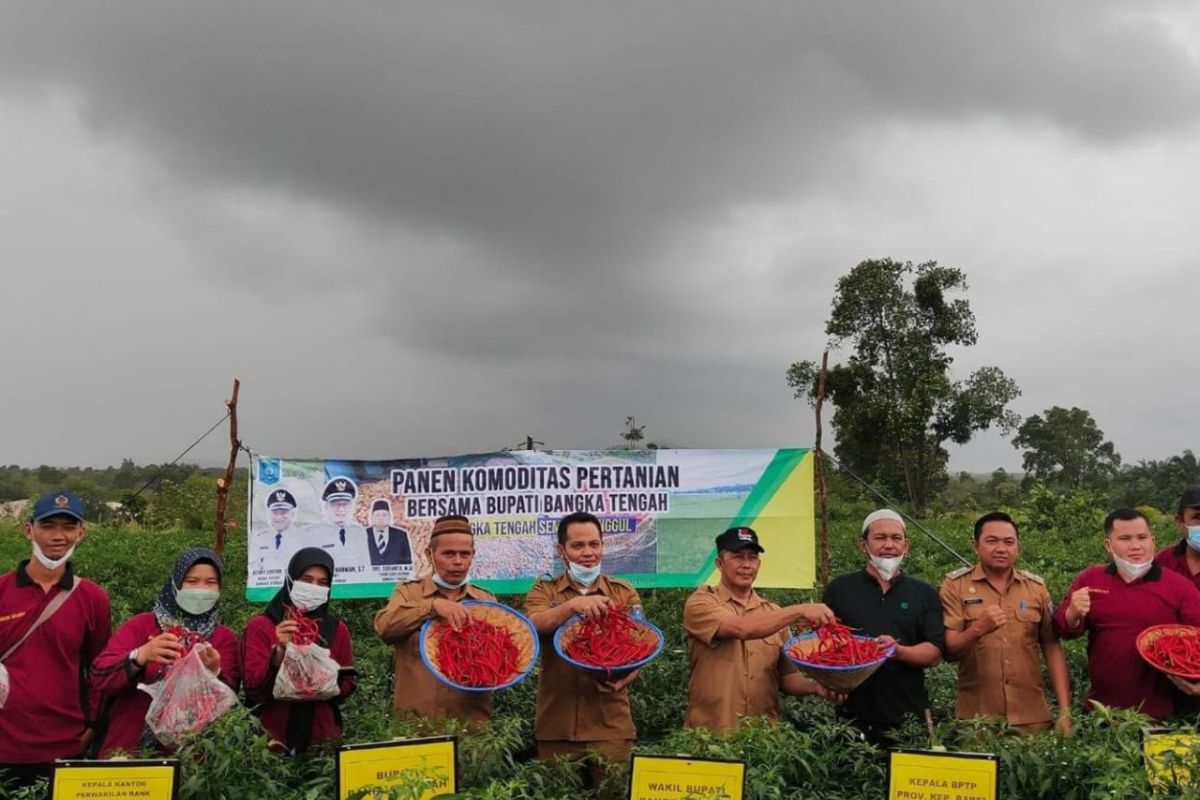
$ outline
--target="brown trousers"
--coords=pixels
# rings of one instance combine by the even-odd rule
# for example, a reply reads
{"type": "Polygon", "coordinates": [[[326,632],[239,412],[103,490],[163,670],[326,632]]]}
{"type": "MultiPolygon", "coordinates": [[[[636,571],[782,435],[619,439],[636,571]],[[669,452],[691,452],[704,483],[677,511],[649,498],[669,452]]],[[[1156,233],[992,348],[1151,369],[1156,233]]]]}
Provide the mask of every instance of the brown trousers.
{"type": "Polygon", "coordinates": [[[537,758],[544,760],[551,760],[559,756],[581,756],[588,752],[600,754],[603,763],[589,763],[587,778],[592,789],[598,788],[607,774],[608,764],[621,762],[628,760],[632,752],[634,741],[626,739],[616,740],[578,741],[556,740],[537,740],[537,758]]]}

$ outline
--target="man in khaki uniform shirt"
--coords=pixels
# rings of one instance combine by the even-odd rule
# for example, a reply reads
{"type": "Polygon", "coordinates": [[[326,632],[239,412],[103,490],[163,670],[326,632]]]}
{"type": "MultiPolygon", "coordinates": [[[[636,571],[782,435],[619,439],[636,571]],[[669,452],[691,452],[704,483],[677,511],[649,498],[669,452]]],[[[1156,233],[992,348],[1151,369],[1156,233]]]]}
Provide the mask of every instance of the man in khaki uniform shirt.
{"type": "Polygon", "coordinates": [[[455,627],[469,620],[469,613],[458,604],[462,600],[495,600],[494,595],[469,583],[469,573],[474,555],[473,537],[469,521],[461,516],[440,517],[435,523],[426,553],[433,568],[432,574],[397,585],[385,608],[376,613],[374,624],[376,632],[384,642],[395,647],[394,668],[394,708],[398,714],[434,720],[452,718],[478,723],[491,720],[491,693],[459,691],[443,684],[422,663],[419,651],[419,630],[425,621],[435,617],[455,627]]]}
{"type": "MultiPolygon", "coordinates": [[[[526,612],[541,637],[541,671],[538,685],[534,732],[539,758],[552,758],[560,754],[579,755],[593,750],[612,762],[628,758],[636,735],[626,687],[637,677],[637,670],[617,680],[599,680],[565,662],[556,654],[551,640],[556,630],[572,616],[598,617],[614,606],[640,613],[641,599],[631,584],[601,574],[602,538],[599,519],[583,511],[565,516],[558,525],[558,552],[565,564],[565,573],[558,578],[536,582],[526,598],[526,612]]],[[[603,778],[604,768],[592,766],[589,777],[594,788],[603,778]]]]}
{"type": "Polygon", "coordinates": [[[724,732],[736,727],[739,717],[761,715],[778,722],[780,706],[779,690],[795,695],[814,694],[838,700],[822,686],[804,677],[782,652],[793,623],[823,624],[835,620],[832,611],[822,603],[800,604],[781,607],[761,597],[752,587],[760,566],[760,554],[764,551],[753,528],[741,527],[728,529],[716,538],[717,555],[716,564],[721,576],[718,585],[699,587],[685,604],[684,619],[691,669],[685,725],[724,732]]]}
{"type": "Polygon", "coordinates": [[[1050,729],[1053,717],[1046,699],[1041,671],[1041,654],[1045,657],[1050,680],[1059,708],[1057,728],[1064,736],[1070,729],[1070,694],[1068,672],[1062,648],[1051,624],[1052,610],[1050,598],[1041,578],[1013,567],[1019,552],[1019,532],[1012,518],[1000,511],[982,516],[974,526],[974,548],[980,560],[976,566],[959,569],[947,575],[940,592],[944,618],[947,660],[958,661],[957,718],[1002,717],[1018,732],[1029,733],[1050,729]]]}

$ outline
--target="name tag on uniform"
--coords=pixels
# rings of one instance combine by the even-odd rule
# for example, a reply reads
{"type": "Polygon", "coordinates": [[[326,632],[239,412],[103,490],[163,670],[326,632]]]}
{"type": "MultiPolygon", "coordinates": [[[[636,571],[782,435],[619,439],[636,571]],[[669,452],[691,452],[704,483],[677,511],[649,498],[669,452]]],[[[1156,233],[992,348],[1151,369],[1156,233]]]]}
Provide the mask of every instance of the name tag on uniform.
{"type": "Polygon", "coordinates": [[[963,605],[983,604],[984,600],[983,598],[968,598],[963,601],[963,605]]]}

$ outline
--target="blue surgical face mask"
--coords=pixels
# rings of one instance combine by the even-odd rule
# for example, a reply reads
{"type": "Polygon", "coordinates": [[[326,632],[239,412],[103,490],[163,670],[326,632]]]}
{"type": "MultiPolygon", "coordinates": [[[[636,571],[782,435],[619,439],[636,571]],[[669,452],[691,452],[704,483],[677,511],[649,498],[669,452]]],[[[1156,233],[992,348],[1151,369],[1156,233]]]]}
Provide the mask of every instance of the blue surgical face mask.
{"type": "Polygon", "coordinates": [[[1187,540],[1188,544],[1193,550],[1200,551],[1200,526],[1188,526],[1187,531],[1187,540]]]}
{"type": "Polygon", "coordinates": [[[570,579],[585,587],[590,586],[597,580],[601,573],[601,563],[597,562],[595,566],[588,568],[567,560],[567,568],[570,579]]]}
{"type": "Polygon", "coordinates": [[[432,575],[432,581],[439,587],[448,591],[457,591],[465,586],[469,583],[469,573],[459,584],[452,584],[446,581],[435,571],[432,575]]]}

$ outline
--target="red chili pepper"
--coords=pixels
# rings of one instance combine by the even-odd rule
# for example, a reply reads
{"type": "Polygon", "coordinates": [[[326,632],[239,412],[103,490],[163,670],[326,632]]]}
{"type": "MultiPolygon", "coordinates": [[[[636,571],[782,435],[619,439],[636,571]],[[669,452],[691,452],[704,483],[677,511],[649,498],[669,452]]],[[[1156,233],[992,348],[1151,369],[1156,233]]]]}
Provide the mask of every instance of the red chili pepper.
{"type": "Polygon", "coordinates": [[[320,634],[318,621],[306,615],[302,610],[289,606],[285,606],[285,619],[297,621],[299,625],[298,630],[292,635],[292,642],[298,646],[305,646],[322,641],[320,634]]]}
{"type": "Polygon", "coordinates": [[[205,639],[196,632],[192,631],[181,625],[173,625],[167,628],[166,632],[175,636],[179,641],[183,649],[179,656],[180,659],[189,654],[194,647],[205,639]]]}
{"type": "Polygon", "coordinates": [[[647,628],[640,625],[621,608],[611,608],[603,616],[586,619],[575,628],[574,634],[563,650],[567,656],[577,662],[605,669],[607,674],[611,676],[612,671],[643,660],[651,655],[657,647],[657,637],[647,628]]]}
{"type": "Polygon", "coordinates": [[[1163,633],[1156,638],[1145,647],[1145,655],[1154,664],[1160,668],[1192,675],[1200,674],[1200,637],[1194,634],[1180,633],[1163,633]]]}
{"type": "Polygon", "coordinates": [[[456,631],[448,625],[440,625],[435,632],[437,644],[437,668],[449,680],[459,685],[475,688],[494,687],[506,684],[519,673],[519,652],[511,632],[506,628],[473,617],[461,630],[456,631]]]}
{"type": "Polygon", "coordinates": [[[809,663],[827,666],[852,666],[874,662],[886,654],[886,649],[873,639],[855,635],[849,627],[836,623],[829,623],[816,629],[818,644],[815,650],[805,653],[798,642],[788,652],[795,659],[809,663]]]}

